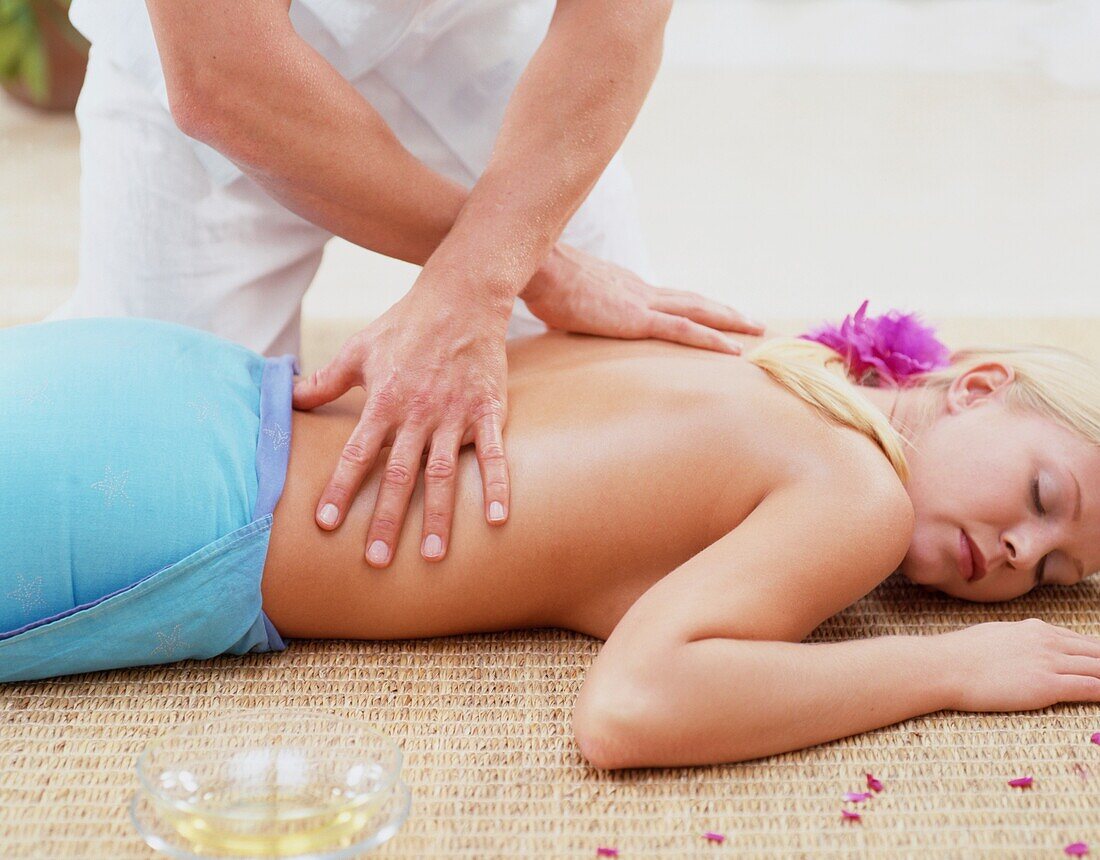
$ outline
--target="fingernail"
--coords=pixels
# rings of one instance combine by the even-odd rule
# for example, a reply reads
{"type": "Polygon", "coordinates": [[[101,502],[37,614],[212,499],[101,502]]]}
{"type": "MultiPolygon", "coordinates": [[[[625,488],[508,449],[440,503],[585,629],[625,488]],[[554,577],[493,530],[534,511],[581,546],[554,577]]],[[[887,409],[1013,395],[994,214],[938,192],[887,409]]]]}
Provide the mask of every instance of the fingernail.
{"type": "Polygon", "coordinates": [[[732,348],[739,351],[743,349],[743,346],[740,342],[729,339],[727,341],[732,348]]]}
{"type": "Polygon", "coordinates": [[[327,503],[320,509],[319,518],[325,525],[333,525],[336,521],[338,517],[338,509],[333,503],[327,503]]]}
{"type": "Polygon", "coordinates": [[[423,546],[423,554],[428,557],[438,557],[442,552],[442,539],[437,535],[433,534],[429,534],[424,541],[423,546]]]}
{"type": "Polygon", "coordinates": [[[369,560],[377,564],[385,563],[388,555],[388,549],[386,543],[380,540],[376,540],[370,546],[368,550],[367,556],[369,560]]]}
{"type": "Polygon", "coordinates": [[[502,521],[505,517],[505,510],[503,505],[499,501],[495,501],[490,504],[489,511],[489,519],[492,521],[502,521]]]}

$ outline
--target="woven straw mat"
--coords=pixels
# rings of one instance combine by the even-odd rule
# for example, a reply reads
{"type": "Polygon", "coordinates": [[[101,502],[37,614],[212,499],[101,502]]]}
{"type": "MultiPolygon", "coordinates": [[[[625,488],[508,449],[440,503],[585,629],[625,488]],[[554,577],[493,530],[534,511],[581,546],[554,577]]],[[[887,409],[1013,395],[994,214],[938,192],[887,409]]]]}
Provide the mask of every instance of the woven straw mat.
{"type": "MultiPolygon", "coordinates": [[[[545,629],[414,641],[292,641],[287,652],[74,676],[0,687],[0,854],[5,858],[146,858],[155,856],[130,825],[126,807],[136,786],[134,760],[146,742],[175,726],[244,707],[308,708],[369,720],[398,740],[405,753],[404,778],[413,790],[412,812],[401,831],[371,856],[402,858],[595,857],[599,846],[618,848],[618,857],[1060,857],[1066,844],[1082,840],[1100,854],[1100,747],[1088,739],[1100,726],[1100,703],[1063,704],[1030,713],[980,714],[943,711],[805,750],[730,765],[609,772],[593,770],[579,755],[570,732],[570,709],[601,642],[578,634],[545,629]],[[883,782],[884,790],[863,804],[842,804],[843,792],[865,790],[867,771],[883,782]],[[1010,788],[1006,781],[1026,774],[1036,779],[1029,789],[1010,788]],[[842,821],[841,806],[861,811],[862,822],[842,821]],[[724,844],[704,839],[707,830],[726,835],[724,844]]],[[[1004,605],[971,604],[922,591],[896,576],[810,635],[809,642],[899,634],[935,634],[990,620],[1018,620],[1033,616],[1092,635],[1100,635],[1100,583],[1048,588],[1004,605]]],[[[1031,341],[1065,345],[1100,359],[1095,320],[957,320],[942,324],[940,334],[954,346],[1031,341]]],[[[302,369],[311,370],[330,357],[354,324],[306,324],[302,369]]],[[[792,321],[775,331],[799,331],[804,321],[792,321]]]]}

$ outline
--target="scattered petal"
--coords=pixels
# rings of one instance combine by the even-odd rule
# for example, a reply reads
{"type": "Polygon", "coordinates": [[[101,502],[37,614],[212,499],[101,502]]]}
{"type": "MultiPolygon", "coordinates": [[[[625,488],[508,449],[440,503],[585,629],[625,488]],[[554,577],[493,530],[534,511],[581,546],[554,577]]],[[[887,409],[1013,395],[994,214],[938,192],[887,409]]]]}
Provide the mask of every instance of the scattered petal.
{"type": "Polygon", "coordinates": [[[845,801],[858,802],[864,801],[872,797],[872,792],[846,792],[843,798],[845,801]]]}
{"type": "Polygon", "coordinates": [[[845,809],[841,809],[841,814],[844,820],[853,820],[857,821],[861,820],[861,814],[845,809]]]}
{"type": "Polygon", "coordinates": [[[618,857],[618,848],[601,846],[597,848],[597,856],[604,857],[618,857]]]}
{"type": "Polygon", "coordinates": [[[1074,771],[1081,779],[1086,780],[1088,779],[1088,771],[1087,767],[1078,762],[1074,764],[1073,769],[1074,771]]]}
{"type": "Polygon", "coordinates": [[[883,786],[880,780],[876,779],[871,773],[866,773],[867,784],[869,788],[876,792],[882,792],[883,786]]]}
{"type": "Polygon", "coordinates": [[[708,840],[714,842],[721,843],[725,841],[725,835],[714,832],[707,832],[702,835],[708,840]]]}
{"type": "Polygon", "coordinates": [[[1100,744],[1100,732],[1096,732],[1091,735],[1090,739],[1092,743],[1096,744],[1100,744]]]}
{"type": "Polygon", "coordinates": [[[1065,846],[1064,853],[1071,856],[1083,856],[1089,853],[1087,843],[1081,842],[1076,842],[1065,846]]]}
{"type": "Polygon", "coordinates": [[[1026,776],[1010,780],[1008,784],[1015,787],[1030,787],[1033,781],[1033,777],[1029,776],[1026,776]]]}

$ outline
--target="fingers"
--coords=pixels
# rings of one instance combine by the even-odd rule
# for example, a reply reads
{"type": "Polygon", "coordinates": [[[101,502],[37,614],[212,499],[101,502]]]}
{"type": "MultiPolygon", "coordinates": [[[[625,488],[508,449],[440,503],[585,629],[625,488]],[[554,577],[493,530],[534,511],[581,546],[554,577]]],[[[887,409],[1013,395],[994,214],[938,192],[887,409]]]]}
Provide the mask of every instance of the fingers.
{"type": "Polygon", "coordinates": [[[309,410],[335,399],[361,381],[362,364],[354,349],[345,346],[334,359],[307,378],[297,380],[293,385],[292,404],[295,409],[309,410]]]}
{"type": "Polygon", "coordinates": [[[475,447],[483,484],[483,494],[486,518],[492,524],[500,524],[506,521],[509,512],[510,486],[508,467],[503,445],[502,432],[503,418],[499,411],[492,411],[479,418],[475,425],[475,447]]]}
{"type": "Polygon", "coordinates": [[[756,335],[764,333],[764,325],[749,319],[739,312],[725,305],[694,293],[683,291],[659,289],[655,299],[651,300],[650,307],[657,311],[685,317],[703,325],[722,330],[756,335]]]}
{"type": "Polygon", "coordinates": [[[1063,702],[1082,701],[1095,702],[1100,700],[1100,678],[1092,676],[1072,675],[1063,675],[1060,679],[1058,686],[1058,700],[1063,702]]]}
{"type": "Polygon", "coordinates": [[[655,312],[650,320],[648,336],[687,345],[732,354],[741,354],[741,344],[721,332],[695,322],[683,316],[655,312]]]}
{"type": "Polygon", "coordinates": [[[421,543],[421,554],[427,561],[439,561],[444,557],[448,549],[455,502],[457,465],[462,433],[461,428],[441,429],[433,436],[425,470],[424,516],[421,543]]]}
{"type": "Polygon", "coordinates": [[[421,455],[425,446],[427,433],[423,430],[409,428],[399,431],[392,447],[382,476],[374,509],[368,529],[366,545],[366,559],[372,566],[380,568],[388,565],[393,555],[420,469],[421,455]]]}
{"type": "Polygon", "coordinates": [[[1100,678],[1100,660],[1094,656],[1072,655],[1064,655],[1057,662],[1059,674],[1090,676],[1100,678]]]}
{"type": "Polygon", "coordinates": [[[374,414],[365,412],[342,450],[334,473],[321,495],[315,514],[315,518],[319,526],[327,530],[335,529],[343,522],[352,500],[365,478],[372,469],[390,428],[374,414]]]}

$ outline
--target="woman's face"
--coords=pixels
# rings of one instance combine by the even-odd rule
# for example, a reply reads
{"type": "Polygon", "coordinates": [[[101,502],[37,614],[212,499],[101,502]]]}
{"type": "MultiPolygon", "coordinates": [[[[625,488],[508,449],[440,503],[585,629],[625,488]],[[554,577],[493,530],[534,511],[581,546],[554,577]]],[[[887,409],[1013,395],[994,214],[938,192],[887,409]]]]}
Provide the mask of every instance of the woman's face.
{"type": "Polygon", "coordinates": [[[948,391],[944,411],[914,440],[917,450],[909,449],[911,475],[908,488],[916,516],[913,540],[899,570],[914,583],[972,601],[1006,601],[1030,591],[1038,583],[1071,585],[1100,567],[1100,447],[1048,419],[1005,407],[1002,399],[1013,372],[996,363],[981,366],[959,377],[948,391]]]}

